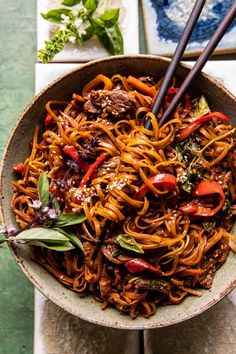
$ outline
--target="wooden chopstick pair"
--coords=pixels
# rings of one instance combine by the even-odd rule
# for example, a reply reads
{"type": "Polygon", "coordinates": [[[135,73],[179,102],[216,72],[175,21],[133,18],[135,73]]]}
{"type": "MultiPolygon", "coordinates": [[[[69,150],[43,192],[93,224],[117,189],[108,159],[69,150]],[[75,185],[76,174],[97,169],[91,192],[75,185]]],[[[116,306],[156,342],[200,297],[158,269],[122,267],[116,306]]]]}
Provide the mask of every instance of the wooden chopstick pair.
{"type": "MultiPolygon", "coordinates": [[[[170,117],[180,102],[183,96],[202,69],[218,44],[229,27],[235,18],[236,14],[236,1],[234,1],[231,7],[220,24],[216,31],[199,57],[180,87],[179,90],[162,116],[159,122],[159,127],[163,125],[170,117]]],[[[174,55],[168,68],[161,86],[152,107],[152,113],[157,117],[174,75],[179,64],[190,37],[196,24],[206,0],[196,0],[195,4],[188,20],[181,38],[175,51],[174,55]]],[[[145,124],[145,128],[151,130],[152,126],[149,118],[145,124]]]]}

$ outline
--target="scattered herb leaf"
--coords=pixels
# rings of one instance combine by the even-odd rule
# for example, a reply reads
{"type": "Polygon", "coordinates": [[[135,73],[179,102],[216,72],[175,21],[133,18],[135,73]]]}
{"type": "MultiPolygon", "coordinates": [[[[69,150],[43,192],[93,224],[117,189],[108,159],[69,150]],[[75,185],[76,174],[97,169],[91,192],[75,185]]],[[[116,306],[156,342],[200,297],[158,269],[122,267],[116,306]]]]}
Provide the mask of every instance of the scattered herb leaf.
{"type": "Polygon", "coordinates": [[[35,246],[38,246],[46,248],[57,251],[63,252],[68,251],[74,249],[74,247],[70,242],[56,243],[51,244],[51,243],[36,241],[31,241],[30,243],[35,246]]]}
{"type": "Polygon", "coordinates": [[[71,10],[66,8],[58,8],[60,9],[55,9],[51,10],[46,13],[41,13],[41,15],[44,19],[50,21],[48,22],[58,23],[62,23],[62,19],[63,19],[62,15],[69,16],[73,15],[72,14],[71,10]]]}
{"type": "Polygon", "coordinates": [[[203,224],[203,226],[208,233],[210,233],[212,231],[216,224],[216,220],[214,219],[212,220],[204,221],[203,224]]]}
{"type": "Polygon", "coordinates": [[[198,101],[194,112],[193,114],[195,118],[201,117],[209,113],[210,111],[210,109],[206,100],[204,96],[202,95],[198,101]]]}
{"type": "Polygon", "coordinates": [[[68,6],[74,6],[80,3],[82,1],[80,0],[64,0],[60,3],[63,5],[68,6]]]}
{"type": "Polygon", "coordinates": [[[39,176],[38,185],[38,192],[39,198],[42,204],[42,208],[46,206],[49,200],[49,181],[45,172],[39,176]]]}
{"type": "Polygon", "coordinates": [[[109,28],[113,26],[118,22],[119,14],[119,10],[118,8],[114,8],[106,11],[102,14],[100,16],[100,20],[104,23],[105,27],[109,28]]]}
{"type": "Polygon", "coordinates": [[[54,221],[53,227],[60,228],[68,226],[75,225],[79,224],[86,220],[86,216],[82,214],[78,215],[79,214],[72,214],[68,213],[66,214],[60,214],[55,222],[54,221]]]}
{"type": "Polygon", "coordinates": [[[119,235],[118,235],[115,242],[121,246],[122,248],[139,253],[145,253],[132,236],[125,234],[121,234],[119,235]]]}
{"type": "Polygon", "coordinates": [[[67,237],[70,241],[70,242],[78,247],[83,251],[84,251],[82,242],[79,239],[74,233],[67,229],[66,230],[59,228],[55,228],[54,230],[58,231],[67,237]]]}

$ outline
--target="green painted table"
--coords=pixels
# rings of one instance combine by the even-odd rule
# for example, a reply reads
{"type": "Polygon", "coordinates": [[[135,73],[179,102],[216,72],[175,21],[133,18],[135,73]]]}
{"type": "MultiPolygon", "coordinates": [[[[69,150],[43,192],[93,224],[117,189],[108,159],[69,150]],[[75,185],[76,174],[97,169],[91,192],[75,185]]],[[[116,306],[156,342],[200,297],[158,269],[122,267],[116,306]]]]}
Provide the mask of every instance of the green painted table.
{"type": "MultiPolygon", "coordinates": [[[[1,0],[0,43],[0,150],[1,155],[8,135],[13,125],[19,114],[34,95],[34,66],[36,59],[36,26],[35,22],[36,2],[31,0],[1,0]]],[[[13,260],[7,247],[3,246],[0,250],[0,354],[14,354],[33,353],[33,308],[34,290],[32,285],[25,277],[13,260]]]]}

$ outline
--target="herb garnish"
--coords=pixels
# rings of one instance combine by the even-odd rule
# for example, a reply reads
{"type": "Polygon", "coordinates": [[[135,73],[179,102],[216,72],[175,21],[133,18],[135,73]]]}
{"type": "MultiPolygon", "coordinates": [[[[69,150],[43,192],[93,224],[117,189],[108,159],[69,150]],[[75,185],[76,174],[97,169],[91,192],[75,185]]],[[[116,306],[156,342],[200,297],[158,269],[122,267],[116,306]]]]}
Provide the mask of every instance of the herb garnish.
{"type": "Polygon", "coordinates": [[[66,186],[67,177],[71,171],[69,168],[61,181],[60,185],[52,195],[49,193],[49,181],[45,171],[39,176],[38,185],[38,190],[39,200],[34,200],[31,206],[36,211],[36,215],[33,220],[26,225],[23,229],[17,231],[13,228],[9,228],[1,232],[8,237],[0,240],[0,243],[17,241],[18,242],[29,242],[33,245],[44,247],[58,251],[67,251],[75,248],[74,245],[83,250],[83,246],[81,242],[69,227],[79,224],[86,220],[86,217],[82,214],[70,214],[72,213],[62,214],[61,212],[59,203],[56,197],[57,192],[63,183],[66,186]]]}
{"type": "MultiPolygon", "coordinates": [[[[72,7],[81,3],[81,9],[72,11],[70,8],[60,8],[51,10],[44,14],[41,14],[44,19],[53,23],[57,23],[60,27],[50,41],[45,41],[45,48],[39,50],[38,55],[39,59],[44,63],[49,61],[64,48],[64,45],[69,42],[75,44],[80,45],[93,36],[97,36],[103,46],[107,49],[110,54],[123,54],[123,38],[118,24],[119,14],[119,9],[117,8],[106,10],[98,17],[95,13],[98,7],[99,1],[97,0],[71,0],[64,0],[61,4],[68,7],[72,7]]],[[[104,0],[104,8],[106,4],[104,0]]]]}
{"type": "Polygon", "coordinates": [[[127,234],[122,234],[118,235],[115,242],[120,246],[125,249],[139,253],[144,253],[144,252],[140,246],[138,244],[133,237],[127,234]]]}

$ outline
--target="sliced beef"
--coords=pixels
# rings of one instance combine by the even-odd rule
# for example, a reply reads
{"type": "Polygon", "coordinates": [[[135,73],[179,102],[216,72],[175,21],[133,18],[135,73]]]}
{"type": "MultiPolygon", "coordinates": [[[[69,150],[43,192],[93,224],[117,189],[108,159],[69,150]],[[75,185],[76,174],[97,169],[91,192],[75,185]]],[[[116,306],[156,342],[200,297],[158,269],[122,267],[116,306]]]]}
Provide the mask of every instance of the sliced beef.
{"type": "Polygon", "coordinates": [[[105,176],[103,175],[114,173],[116,168],[117,167],[120,160],[119,156],[116,156],[109,159],[109,160],[104,162],[99,169],[97,173],[97,176],[100,177],[105,176]]]}
{"type": "Polygon", "coordinates": [[[199,284],[205,288],[210,289],[212,285],[215,272],[225,261],[228,255],[229,251],[229,247],[227,243],[223,240],[221,240],[221,241],[217,243],[216,247],[205,255],[202,263],[201,267],[204,271],[204,273],[200,276],[199,280],[199,284]]]}
{"type": "Polygon", "coordinates": [[[125,114],[133,112],[135,106],[133,101],[130,97],[126,91],[120,90],[110,90],[112,91],[104,90],[96,90],[98,91],[92,90],[88,96],[88,100],[84,105],[84,110],[89,113],[96,114],[106,113],[116,117],[124,116],[125,114]]]}

